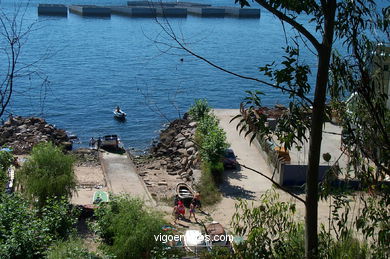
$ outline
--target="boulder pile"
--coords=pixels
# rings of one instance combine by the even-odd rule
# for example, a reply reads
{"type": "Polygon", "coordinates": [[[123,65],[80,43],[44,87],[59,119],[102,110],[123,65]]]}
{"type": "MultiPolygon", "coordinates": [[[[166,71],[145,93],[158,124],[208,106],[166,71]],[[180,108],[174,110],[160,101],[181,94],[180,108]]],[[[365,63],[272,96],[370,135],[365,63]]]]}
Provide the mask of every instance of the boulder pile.
{"type": "Polygon", "coordinates": [[[169,126],[161,132],[159,140],[151,149],[151,154],[159,159],[154,164],[150,165],[150,169],[164,168],[169,175],[179,175],[184,181],[192,181],[194,176],[194,172],[197,173],[199,167],[198,148],[194,141],[194,137],[197,123],[186,119],[177,119],[169,124],[169,126]]]}
{"type": "Polygon", "coordinates": [[[69,139],[65,130],[58,129],[52,125],[47,123],[44,119],[35,117],[28,117],[12,116],[0,128],[0,144],[1,146],[5,145],[13,149],[14,154],[19,155],[29,153],[32,149],[33,146],[40,142],[52,142],[57,145],[62,145],[66,148],[71,148],[72,144],[69,139]]]}

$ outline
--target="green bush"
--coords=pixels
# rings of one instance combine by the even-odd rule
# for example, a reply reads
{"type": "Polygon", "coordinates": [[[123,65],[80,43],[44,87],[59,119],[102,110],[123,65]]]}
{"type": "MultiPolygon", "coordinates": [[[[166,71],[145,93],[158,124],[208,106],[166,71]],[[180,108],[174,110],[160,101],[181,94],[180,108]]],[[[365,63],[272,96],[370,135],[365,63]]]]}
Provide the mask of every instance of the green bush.
{"type": "MultiPolygon", "coordinates": [[[[263,258],[305,258],[304,243],[304,230],[302,222],[295,221],[295,205],[291,203],[279,201],[279,194],[273,190],[269,190],[260,197],[260,206],[254,207],[250,206],[247,201],[241,201],[236,204],[236,211],[232,219],[232,224],[235,234],[247,237],[245,241],[237,245],[235,258],[259,258],[259,254],[263,258]]],[[[347,258],[383,258],[376,256],[375,251],[368,248],[367,243],[360,241],[352,235],[351,231],[344,235],[338,235],[338,239],[328,231],[327,232],[322,224],[322,228],[319,234],[319,250],[320,258],[334,258],[338,259],[347,258]]]]}
{"type": "Polygon", "coordinates": [[[21,184],[23,193],[25,193],[27,197],[34,201],[37,201],[38,206],[41,207],[45,205],[47,199],[54,197],[70,197],[76,186],[76,181],[73,167],[75,159],[72,156],[64,154],[59,147],[57,147],[51,143],[40,143],[34,147],[29,158],[23,165],[21,169],[17,171],[16,177],[19,184],[21,184]]]}
{"type": "Polygon", "coordinates": [[[198,135],[203,136],[207,135],[210,132],[218,128],[218,120],[215,116],[214,114],[208,114],[208,115],[204,117],[200,120],[199,121],[197,125],[197,129],[196,131],[198,135]]]}
{"type": "Polygon", "coordinates": [[[190,107],[188,114],[189,112],[189,114],[193,120],[198,121],[205,117],[209,113],[210,109],[210,107],[206,99],[196,99],[194,105],[190,107]]]}
{"type": "Polygon", "coordinates": [[[370,258],[381,258],[375,256],[369,257],[369,250],[367,244],[358,240],[358,239],[353,237],[351,231],[347,236],[339,240],[334,240],[334,237],[329,237],[325,240],[320,237],[324,237],[323,233],[320,234],[319,246],[320,256],[326,258],[338,259],[351,258],[361,259],[370,258]]]}
{"type": "Polygon", "coordinates": [[[27,200],[24,199],[16,194],[9,195],[7,194],[0,194],[0,258],[4,259],[13,258],[42,258],[49,246],[56,240],[66,238],[68,233],[71,233],[73,229],[72,226],[76,221],[76,217],[72,210],[70,210],[67,202],[63,200],[49,200],[46,207],[40,211],[31,207],[27,200]]]}
{"type": "Polygon", "coordinates": [[[203,259],[227,259],[234,258],[229,248],[227,247],[222,247],[214,246],[212,250],[210,251],[206,251],[202,253],[201,252],[200,258],[203,259]]]}
{"type": "Polygon", "coordinates": [[[206,162],[210,162],[214,164],[220,162],[223,156],[228,145],[226,141],[226,133],[218,126],[218,122],[217,118],[213,115],[207,115],[202,119],[198,122],[195,138],[197,140],[200,147],[200,154],[202,161],[206,162]]]}
{"type": "Polygon", "coordinates": [[[158,235],[161,231],[161,227],[166,224],[161,215],[147,208],[141,200],[124,196],[113,197],[110,202],[100,207],[96,212],[97,222],[94,228],[103,240],[104,244],[101,248],[104,250],[120,259],[131,258],[151,258],[153,253],[160,253],[164,248],[162,241],[155,240],[154,235],[158,235]]]}
{"type": "Polygon", "coordinates": [[[202,171],[200,181],[197,186],[197,190],[201,193],[202,197],[202,203],[205,205],[212,205],[216,203],[221,200],[221,194],[217,186],[215,177],[213,173],[213,169],[211,164],[206,162],[202,164],[202,171]]]}
{"type": "Polygon", "coordinates": [[[264,258],[304,258],[304,250],[303,227],[301,223],[297,223],[294,219],[295,209],[295,205],[290,203],[278,201],[279,196],[273,189],[260,196],[260,206],[251,208],[246,201],[240,201],[236,206],[236,211],[232,219],[232,224],[235,234],[242,236],[247,236],[246,240],[238,246],[238,254],[244,258],[256,258],[260,255],[264,258]]]}
{"type": "MultiPolygon", "coordinates": [[[[202,173],[200,181],[197,188],[202,195],[202,200],[205,205],[213,205],[221,199],[221,195],[218,189],[217,184],[221,182],[224,169],[222,159],[228,146],[226,139],[226,133],[219,127],[217,118],[208,112],[198,117],[198,122],[195,134],[195,140],[200,148],[199,150],[202,166],[202,173]]],[[[198,102],[193,106],[195,107],[202,106],[199,104],[205,102],[198,102]]]]}
{"type": "Polygon", "coordinates": [[[209,162],[213,164],[216,164],[221,161],[223,156],[224,156],[225,152],[228,147],[228,145],[226,142],[226,133],[221,128],[217,128],[215,129],[204,136],[201,146],[200,153],[202,160],[205,161],[209,162]]]}
{"type": "Polygon", "coordinates": [[[46,258],[51,259],[107,259],[112,257],[104,256],[106,255],[101,256],[95,253],[89,252],[84,246],[82,240],[78,239],[72,239],[74,238],[64,241],[60,241],[56,243],[48,250],[46,258]]]}

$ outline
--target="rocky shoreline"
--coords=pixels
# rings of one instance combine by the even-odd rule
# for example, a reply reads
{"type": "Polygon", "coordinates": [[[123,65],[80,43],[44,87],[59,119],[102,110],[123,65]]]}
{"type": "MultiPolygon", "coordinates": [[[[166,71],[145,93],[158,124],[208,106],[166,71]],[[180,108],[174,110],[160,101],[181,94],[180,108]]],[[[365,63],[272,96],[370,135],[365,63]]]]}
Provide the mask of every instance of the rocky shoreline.
{"type": "Polygon", "coordinates": [[[185,117],[182,119],[177,119],[171,122],[168,127],[161,131],[158,142],[153,145],[150,150],[150,154],[146,157],[139,156],[134,158],[138,171],[152,195],[156,198],[169,198],[173,196],[176,184],[180,182],[186,182],[191,185],[196,184],[200,177],[201,173],[198,149],[194,141],[195,133],[197,124],[185,117]]]}
{"type": "Polygon", "coordinates": [[[65,130],[56,128],[56,127],[46,122],[43,118],[14,116],[8,119],[0,128],[0,145],[10,147],[15,155],[21,155],[30,153],[32,147],[40,142],[52,142],[57,145],[61,145],[67,149],[71,149],[72,145],[65,130]]]}

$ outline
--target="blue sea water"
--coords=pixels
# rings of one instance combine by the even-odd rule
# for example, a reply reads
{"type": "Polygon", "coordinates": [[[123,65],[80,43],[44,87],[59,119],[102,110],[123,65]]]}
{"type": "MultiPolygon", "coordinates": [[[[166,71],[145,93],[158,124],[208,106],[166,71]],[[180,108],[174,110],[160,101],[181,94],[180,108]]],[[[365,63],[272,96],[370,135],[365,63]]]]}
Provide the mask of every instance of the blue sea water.
{"type": "MultiPolygon", "coordinates": [[[[21,61],[27,64],[39,59],[31,71],[39,71],[41,78],[47,78],[49,84],[42,85],[40,78],[35,75],[17,79],[15,93],[8,109],[9,113],[26,116],[30,115],[43,116],[48,122],[79,136],[85,146],[89,138],[109,134],[118,134],[126,147],[147,148],[164,123],[181,116],[193,102],[195,98],[207,98],[211,106],[218,108],[238,108],[240,103],[246,95],[244,90],[260,90],[264,92],[263,103],[267,105],[273,105],[277,103],[287,104],[287,96],[282,95],[279,91],[248,80],[240,79],[214,68],[204,62],[189,55],[183,51],[175,49],[153,42],[166,37],[156,20],[149,18],[132,18],[113,15],[109,18],[88,18],[69,13],[68,17],[37,17],[37,3],[89,4],[108,5],[126,5],[126,0],[83,0],[60,1],[49,0],[43,1],[31,0],[23,18],[25,24],[37,21],[36,30],[31,32],[21,54],[21,61]],[[116,121],[112,115],[112,111],[118,104],[128,115],[127,121],[123,123],[116,121]]],[[[283,53],[282,47],[286,44],[281,22],[262,9],[260,19],[212,18],[203,18],[191,16],[181,19],[168,19],[177,36],[184,38],[189,47],[198,54],[227,69],[244,75],[267,79],[258,71],[258,67],[279,59],[283,53]]],[[[305,49],[301,58],[311,65],[315,75],[316,57],[305,49]]],[[[197,0],[206,3],[235,6],[234,0],[197,0]]],[[[1,5],[3,10],[11,10],[15,0],[2,0],[1,5]]],[[[174,47],[174,42],[163,40],[174,47]]],[[[287,26],[287,34],[293,34],[287,26]]],[[[314,82],[314,76],[310,76],[310,81],[314,82]]],[[[4,64],[0,64],[0,68],[4,70],[4,64]]]]}

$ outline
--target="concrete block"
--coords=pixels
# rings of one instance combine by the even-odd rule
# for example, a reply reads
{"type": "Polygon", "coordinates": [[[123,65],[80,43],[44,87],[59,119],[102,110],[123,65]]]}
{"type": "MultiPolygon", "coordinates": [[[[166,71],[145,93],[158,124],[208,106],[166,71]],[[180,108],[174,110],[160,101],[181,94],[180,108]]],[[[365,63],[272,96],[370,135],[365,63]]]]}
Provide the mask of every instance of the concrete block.
{"type": "Polygon", "coordinates": [[[225,8],[211,7],[188,7],[188,13],[195,14],[193,15],[198,15],[202,17],[224,17],[225,15],[225,8]]]}
{"type": "Polygon", "coordinates": [[[111,16],[111,9],[106,7],[102,7],[91,5],[70,5],[69,8],[70,12],[78,14],[84,16],[103,16],[107,17],[111,16]]]}
{"type": "Polygon", "coordinates": [[[38,7],[38,15],[50,15],[63,16],[67,16],[68,12],[68,8],[64,5],[60,4],[39,4],[38,7]]]}
{"type": "Polygon", "coordinates": [[[128,1],[127,4],[129,6],[135,7],[138,6],[151,7],[155,8],[160,7],[174,7],[178,4],[175,2],[170,2],[152,1],[128,1]]]}
{"type": "Polygon", "coordinates": [[[209,4],[205,4],[192,2],[178,2],[177,1],[176,6],[185,7],[210,7],[213,5],[209,4]]]}
{"type": "Polygon", "coordinates": [[[224,7],[227,15],[240,18],[260,18],[260,9],[254,8],[244,8],[228,7],[224,7]]]}
{"type": "Polygon", "coordinates": [[[140,7],[111,7],[111,11],[116,14],[128,16],[133,17],[156,17],[157,14],[156,9],[156,8],[147,7],[143,6],[138,6],[140,7]]]}
{"type": "Polygon", "coordinates": [[[157,14],[161,16],[170,17],[187,17],[187,8],[178,8],[168,7],[164,7],[162,8],[156,8],[157,14]]]}
{"type": "Polygon", "coordinates": [[[152,4],[148,1],[128,1],[127,4],[129,6],[146,6],[148,7],[152,4]]]}

